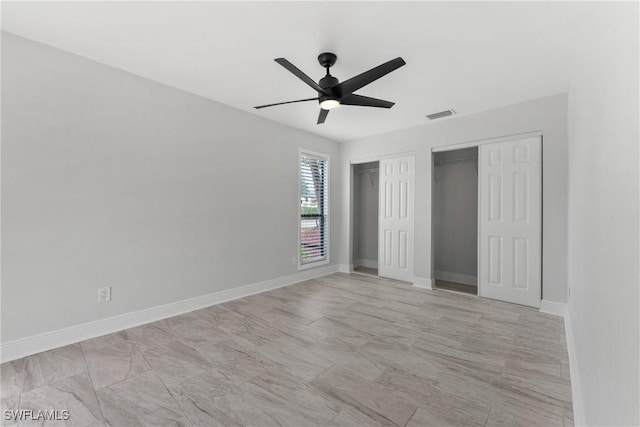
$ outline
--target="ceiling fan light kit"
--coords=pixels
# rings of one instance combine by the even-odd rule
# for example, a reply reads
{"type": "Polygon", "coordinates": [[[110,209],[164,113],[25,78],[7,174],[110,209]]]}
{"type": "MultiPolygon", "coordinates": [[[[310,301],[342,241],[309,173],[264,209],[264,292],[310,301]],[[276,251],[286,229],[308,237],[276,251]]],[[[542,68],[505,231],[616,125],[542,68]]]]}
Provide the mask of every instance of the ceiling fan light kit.
{"type": "Polygon", "coordinates": [[[320,107],[325,110],[331,110],[339,107],[341,105],[340,104],[339,100],[335,99],[327,99],[325,100],[320,102],[320,107]]]}
{"type": "Polygon", "coordinates": [[[322,67],[326,69],[326,75],[317,83],[290,62],[284,58],[276,58],[275,61],[281,65],[317,92],[318,97],[257,106],[253,108],[259,109],[279,105],[318,100],[320,107],[320,112],[318,117],[317,124],[321,124],[325,121],[329,111],[345,105],[385,108],[391,108],[395,103],[352,93],[402,66],[407,63],[400,57],[396,58],[340,83],[338,79],[330,74],[330,69],[336,62],[337,56],[329,51],[318,55],[318,61],[322,67]]]}

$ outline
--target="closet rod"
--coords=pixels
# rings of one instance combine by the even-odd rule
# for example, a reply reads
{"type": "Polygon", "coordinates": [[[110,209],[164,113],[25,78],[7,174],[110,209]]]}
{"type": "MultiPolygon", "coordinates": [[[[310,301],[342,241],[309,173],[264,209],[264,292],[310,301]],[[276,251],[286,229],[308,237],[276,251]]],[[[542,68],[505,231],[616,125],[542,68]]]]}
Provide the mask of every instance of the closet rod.
{"type": "Polygon", "coordinates": [[[377,168],[368,168],[370,169],[365,169],[361,170],[358,172],[359,174],[372,173],[376,173],[380,170],[377,168]]]}
{"type": "Polygon", "coordinates": [[[477,157],[470,157],[468,158],[455,159],[438,161],[433,164],[438,165],[439,165],[451,163],[460,163],[466,161],[473,160],[477,160],[477,157]]]}

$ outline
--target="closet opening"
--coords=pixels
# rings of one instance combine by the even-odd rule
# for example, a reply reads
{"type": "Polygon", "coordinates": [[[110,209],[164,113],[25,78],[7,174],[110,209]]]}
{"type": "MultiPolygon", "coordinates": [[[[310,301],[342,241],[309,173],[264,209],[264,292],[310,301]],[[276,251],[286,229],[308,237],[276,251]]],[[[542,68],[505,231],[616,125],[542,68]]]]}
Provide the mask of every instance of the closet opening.
{"type": "Polygon", "coordinates": [[[378,237],[379,233],[378,226],[379,194],[379,161],[353,165],[353,246],[353,272],[378,276],[378,237]]]}
{"type": "Polygon", "coordinates": [[[432,196],[433,264],[433,288],[478,295],[478,146],[461,149],[433,153],[432,196]]]}

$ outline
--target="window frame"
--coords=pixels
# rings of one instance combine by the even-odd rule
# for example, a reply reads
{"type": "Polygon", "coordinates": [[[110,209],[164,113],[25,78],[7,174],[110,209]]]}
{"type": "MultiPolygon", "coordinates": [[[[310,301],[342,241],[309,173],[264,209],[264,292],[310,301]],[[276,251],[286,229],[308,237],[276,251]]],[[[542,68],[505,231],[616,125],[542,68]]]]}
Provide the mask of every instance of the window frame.
{"type": "Polygon", "coordinates": [[[298,207],[297,214],[297,266],[298,270],[302,270],[330,264],[330,196],[330,157],[328,154],[300,148],[298,154],[298,164],[297,173],[298,177],[297,194],[297,203],[298,207]],[[324,244],[325,242],[325,259],[311,262],[303,263],[301,255],[302,233],[301,220],[302,222],[302,206],[301,201],[302,195],[301,191],[302,171],[301,169],[302,157],[307,157],[314,158],[325,161],[326,166],[325,169],[326,191],[324,195],[325,217],[324,244]]]}

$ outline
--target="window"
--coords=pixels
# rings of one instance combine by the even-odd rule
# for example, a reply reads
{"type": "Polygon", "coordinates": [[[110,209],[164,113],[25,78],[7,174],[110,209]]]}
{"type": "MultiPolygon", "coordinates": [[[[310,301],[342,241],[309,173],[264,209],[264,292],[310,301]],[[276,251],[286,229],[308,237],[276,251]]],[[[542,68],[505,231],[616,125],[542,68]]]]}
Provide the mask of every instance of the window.
{"type": "Polygon", "coordinates": [[[299,254],[299,264],[301,268],[320,263],[328,263],[328,158],[318,154],[312,154],[305,152],[301,152],[299,161],[300,195],[300,215],[299,238],[300,249],[299,254]]]}

